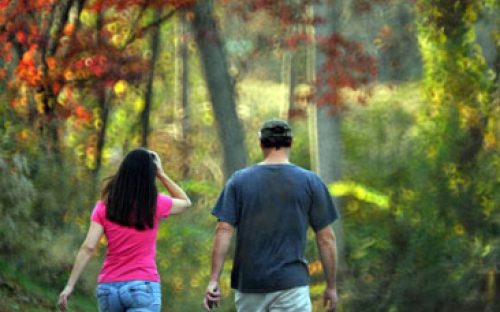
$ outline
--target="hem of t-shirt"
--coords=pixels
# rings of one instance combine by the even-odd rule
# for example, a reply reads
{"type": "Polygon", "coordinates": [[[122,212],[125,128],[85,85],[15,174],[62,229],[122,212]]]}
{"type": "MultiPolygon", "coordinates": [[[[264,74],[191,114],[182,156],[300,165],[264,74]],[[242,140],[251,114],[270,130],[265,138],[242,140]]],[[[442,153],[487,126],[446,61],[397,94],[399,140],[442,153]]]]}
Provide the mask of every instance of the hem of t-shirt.
{"type": "Polygon", "coordinates": [[[340,218],[336,217],[331,220],[332,221],[320,223],[320,225],[315,227],[313,227],[314,232],[317,232],[332,224],[333,223],[338,219],[340,218]]]}
{"type": "Polygon", "coordinates": [[[220,221],[228,223],[234,226],[236,225],[236,221],[232,220],[229,220],[231,219],[225,217],[221,217],[212,212],[212,215],[216,217],[218,221],[220,221]]]}
{"type": "Polygon", "coordinates": [[[99,277],[97,281],[99,283],[103,283],[122,282],[135,281],[137,280],[155,282],[159,282],[161,281],[159,276],[151,277],[153,276],[137,275],[131,275],[131,276],[111,278],[103,278],[99,277]]]}
{"type": "Polygon", "coordinates": [[[234,289],[242,293],[270,293],[280,291],[288,290],[299,287],[308,286],[309,286],[309,282],[305,283],[301,283],[280,287],[276,287],[267,289],[252,289],[242,288],[232,287],[232,289],[234,289]]]}

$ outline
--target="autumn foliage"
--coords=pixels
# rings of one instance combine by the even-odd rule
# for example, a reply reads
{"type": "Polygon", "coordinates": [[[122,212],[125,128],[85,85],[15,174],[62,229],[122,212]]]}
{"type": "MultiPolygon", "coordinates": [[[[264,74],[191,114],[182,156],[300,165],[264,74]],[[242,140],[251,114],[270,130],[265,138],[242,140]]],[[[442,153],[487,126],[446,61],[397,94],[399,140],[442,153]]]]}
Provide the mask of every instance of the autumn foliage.
{"type": "Polygon", "coordinates": [[[55,142],[50,146],[57,147],[60,133],[69,117],[77,125],[102,125],[101,117],[92,113],[95,107],[104,105],[102,96],[119,81],[140,84],[148,71],[150,55],[141,48],[150,30],[167,20],[178,10],[193,4],[193,0],[150,1],[136,0],[55,1],[51,0],[23,1],[2,1],[0,3],[0,41],[4,43],[0,49],[0,78],[6,81],[12,110],[20,118],[26,120],[25,129],[43,136],[53,133],[44,139],[55,142]],[[159,20],[151,20],[147,15],[148,10],[159,10],[166,13],[159,20]],[[93,97],[93,101],[82,102],[82,94],[93,97]]]}
{"type": "MultiPolygon", "coordinates": [[[[344,102],[342,98],[341,90],[346,88],[356,90],[367,85],[375,79],[377,72],[375,58],[367,54],[364,50],[361,44],[348,39],[337,33],[332,35],[318,39],[318,46],[323,52],[326,58],[323,70],[318,73],[316,81],[316,88],[318,89],[316,102],[319,105],[332,105],[334,110],[338,110],[343,106],[344,102]]],[[[366,96],[360,96],[357,100],[362,104],[366,102],[366,96]]]]}

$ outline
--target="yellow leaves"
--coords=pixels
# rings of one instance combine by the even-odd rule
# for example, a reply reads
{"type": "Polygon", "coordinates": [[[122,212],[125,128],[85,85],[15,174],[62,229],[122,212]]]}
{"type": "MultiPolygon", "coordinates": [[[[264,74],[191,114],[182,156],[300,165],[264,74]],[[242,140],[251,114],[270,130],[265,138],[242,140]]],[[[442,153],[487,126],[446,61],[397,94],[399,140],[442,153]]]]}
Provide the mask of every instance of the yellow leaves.
{"type": "Polygon", "coordinates": [[[184,283],[182,277],[178,276],[174,276],[172,280],[172,283],[174,287],[174,291],[178,293],[182,292],[182,291],[184,288],[184,283]]]}
{"type": "Polygon", "coordinates": [[[97,119],[97,117],[94,121],[94,127],[96,130],[100,130],[101,129],[103,125],[103,121],[101,119],[97,119]]]}
{"type": "Polygon", "coordinates": [[[125,42],[125,37],[122,35],[118,34],[114,34],[111,38],[111,42],[114,46],[118,47],[122,46],[125,42]]]}
{"type": "Polygon", "coordinates": [[[460,236],[465,234],[465,230],[463,226],[460,224],[458,224],[454,226],[454,230],[455,234],[460,235],[460,236]]]}
{"type": "Polygon", "coordinates": [[[404,188],[403,190],[402,188],[402,197],[405,202],[411,202],[415,200],[416,198],[416,192],[412,190],[404,188]]]}
{"type": "Polygon", "coordinates": [[[486,244],[483,249],[482,253],[481,254],[482,257],[486,257],[488,255],[492,252],[492,248],[491,244],[486,244]]]}
{"type": "Polygon", "coordinates": [[[145,101],[142,97],[138,97],[134,102],[134,110],[137,112],[142,112],[144,109],[145,105],[145,101]]]}
{"type": "Polygon", "coordinates": [[[389,197],[386,195],[374,190],[370,189],[366,186],[353,182],[341,182],[332,183],[329,188],[331,193],[335,196],[346,196],[350,195],[359,200],[367,202],[374,204],[380,208],[385,210],[389,208],[389,197]]]}
{"type": "Polygon", "coordinates": [[[117,31],[118,27],[116,22],[111,22],[113,23],[108,23],[105,28],[107,28],[105,29],[111,33],[115,33],[117,31]]]}
{"type": "Polygon", "coordinates": [[[43,99],[44,97],[43,93],[37,93],[35,96],[35,100],[36,106],[38,113],[43,114],[45,111],[45,107],[43,99]]]}
{"type": "Polygon", "coordinates": [[[490,150],[494,149],[497,145],[497,139],[494,133],[490,132],[489,132],[485,134],[484,139],[484,146],[486,150],[490,150]]]}
{"type": "Polygon", "coordinates": [[[496,202],[492,199],[485,196],[484,195],[481,199],[481,201],[482,211],[485,217],[487,218],[491,217],[492,214],[495,210],[496,206],[496,202]]]}
{"type": "Polygon", "coordinates": [[[323,272],[321,261],[317,260],[313,262],[311,262],[308,266],[310,275],[320,274],[324,273],[323,272]]]}
{"type": "Polygon", "coordinates": [[[94,14],[88,10],[83,10],[80,15],[80,20],[83,25],[89,27],[95,24],[97,20],[97,16],[98,15],[94,14]]]}
{"type": "Polygon", "coordinates": [[[368,249],[372,247],[377,244],[377,240],[373,239],[368,239],[364,241],[352,251],[352,255],[351,255],[353,259],[359,259],[363,258],[367,256],[369,252],[368,249]]]}
{"type": "Polygon", "coordinates": [[[443,166],[443,171],[445,175],[448,179],[448,187],[452,192],[457,193],[459,192],[461,186],[465,186],[467,184],[467,180],[462,175],[457,168],[455,164],[451,163],[447,164],[443,166]]]}
{"type": "Polygon", "coordinates": [[[480,122],[480,116],[478,110],[470,106],[469,106],[464,103],[459,103],[458,105],[458,109],[460,116],[460,123],[463,128],[468,127],[473,127],[477,126],[480,122]]]}
{"type": "Polygon", "coordinates": [[[465,11],[464,18],[467,22],[472,23],[474,23],[475,22],[477,18],[477,14],[476,10],[473,5],[468,5],[465,11]]]}
{"type": "Polygon", "coordinates": [[[114,91],[117,96],[120,97],[124,95],[128,88],[128,83],[124,80],[119,80],[119,81],[115,83],[114,87],[114,91]]]}
{"type": "Polygon", "coordinates": [[[427,148],[426,153],[428,159],[433,160],[436,158],[437,154],[437,148],[435,146],[431,146],[427,148]]]}
{"type": "Polygon", "coordinates": [[[484,148],[488,151],[493,150],[498,147],[498,141],[500,134],[500,120],[496,117],[500,115],[500,99],[497,98],[493,100],[492,105],[491,103],[493,109],[491,111],[488,115],[487,123],[485,131],[484,142],[484,148]]]}
{"type": "Polygon", "coordinates": [[[191,279],[190,283],[190,287],[193,288],[197,288],[201,285],[200,278],[197,276],[193,276],[191,279]]]}
{"type": "Polygon", "coordinates": [[[99,245],[101,246],[105,246],[107,245],[107,241],[105,235],[101,236],[101,237],[99,241],[99,245]]]}

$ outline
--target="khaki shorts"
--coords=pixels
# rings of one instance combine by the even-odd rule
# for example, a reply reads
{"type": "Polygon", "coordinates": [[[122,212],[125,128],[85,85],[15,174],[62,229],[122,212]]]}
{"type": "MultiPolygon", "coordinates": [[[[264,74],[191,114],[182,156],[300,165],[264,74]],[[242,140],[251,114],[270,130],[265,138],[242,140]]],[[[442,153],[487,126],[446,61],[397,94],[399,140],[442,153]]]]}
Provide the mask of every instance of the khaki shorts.
{"type": "Polygon", "coordinates": [[[235,299],[236,308],[238,312],[276,312],[280,311],[293,312],[308,312],[312,311],[310,296],[309,291],[309,286],[302,286],[296,288],[268,293],[243,293],[236,290],[235,299]]]}

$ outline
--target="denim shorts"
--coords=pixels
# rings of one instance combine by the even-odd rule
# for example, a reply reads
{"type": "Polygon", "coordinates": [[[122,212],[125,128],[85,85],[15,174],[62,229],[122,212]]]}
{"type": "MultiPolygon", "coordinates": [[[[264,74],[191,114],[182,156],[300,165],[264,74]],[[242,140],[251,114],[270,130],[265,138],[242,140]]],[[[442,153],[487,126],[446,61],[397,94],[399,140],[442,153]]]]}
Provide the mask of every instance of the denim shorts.
{"type": "Polygon", "coordinates": [[[99,283],[96,289],[96,294],[98,301],[98,306],[99,312],[160,312],[161,308],[161,292],[160,283],[156,282],[135,280],[135,281],[101,283],[99,283]]]}

